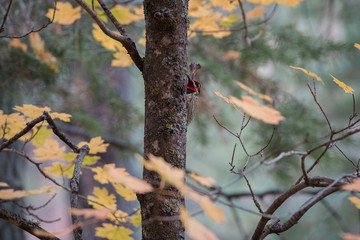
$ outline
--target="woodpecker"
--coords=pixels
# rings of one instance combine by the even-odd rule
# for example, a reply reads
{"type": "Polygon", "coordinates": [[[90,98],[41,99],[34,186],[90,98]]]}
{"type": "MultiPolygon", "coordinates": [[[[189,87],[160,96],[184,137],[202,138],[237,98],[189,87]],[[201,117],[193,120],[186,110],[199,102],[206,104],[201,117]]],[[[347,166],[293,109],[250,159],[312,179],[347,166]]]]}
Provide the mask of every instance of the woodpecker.
{"type": "Polygon", "coordinates": [[[188,79],[186,97],[187,117],[187,126],[190,124],[193,118],[199,94],[200,94],[200,90],[201,86],[200,82],[195,79],[191,79],[190,76],[188,79]]]}

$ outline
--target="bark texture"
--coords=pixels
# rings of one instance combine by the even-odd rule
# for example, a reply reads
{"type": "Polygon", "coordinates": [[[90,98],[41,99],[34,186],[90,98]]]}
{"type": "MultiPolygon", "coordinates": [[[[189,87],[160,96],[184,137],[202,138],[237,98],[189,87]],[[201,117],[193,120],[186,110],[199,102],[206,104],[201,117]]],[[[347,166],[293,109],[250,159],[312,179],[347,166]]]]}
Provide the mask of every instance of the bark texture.
{"type": "MultiPolygon", "coordinates": [[[[144,6],[146,29],[146,49],[143,73],[145,88],[145,121],[144,152],[145,156],[151,154],[162,157],[169,163],[176,167],[185,169],[186,139],[186,100],[185,96],[187,80],[186,76],[187,66],[187,30],[188,20],[187,16],[188,2],[184,0],[144,0],[144,6]]],[[[143,234],[143,239],[184,239],[184,229],[178,217],[179,205],[184,204],[184,200],[176,189],[170,187],[166,187],[161,191],[138,196],[141,206],[143,234]]],[[[160,183],[158,175],[144,168],[143,178],[157,188],[160,183]]]]}

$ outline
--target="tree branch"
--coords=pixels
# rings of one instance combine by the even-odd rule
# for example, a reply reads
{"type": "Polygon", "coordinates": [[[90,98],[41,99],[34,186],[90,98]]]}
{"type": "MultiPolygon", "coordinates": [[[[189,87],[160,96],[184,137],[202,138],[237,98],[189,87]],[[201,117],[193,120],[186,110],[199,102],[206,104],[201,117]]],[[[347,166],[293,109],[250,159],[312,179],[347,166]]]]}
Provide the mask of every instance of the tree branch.
{"type": "MultiPolygon", "coordinates": [[[[125,33],[122,35],[117,34],[111,31],[94,11],[82,0],[76,0],[77,3],[93,18],[100,28],[104,33],[105,34],[111,38],[120,42],[124,47],[127,51],[131,58],[134,62],[135,64],[142,73],[143,70],[143,63],[144,61],[142,57],[140,57],[139,52],[138,52],[135,44],[125,33]]],[[[112,21],[114,20],[118,21],[116,19],[112,19],[109,17],[112,21]]],[[[120,33],[122,32],[119,29],[120,33]]]]}
{"type": "Polygon", "coordinates": [[[48,232],[42,228],[37,224],[31,221],[27,220],[20,216],[16,214],[9,212],[6,210],[2,208],[0,208],[0,218],[12,224],[29,233],[33,235],[42,240],[61,240],[49,232],[48,232]],[[43,233],[47,233],[45,237],[43,233]],[[39,231],[40,232],[42,233],[40,235],[39,231]]]}
{"type": "MultiPolygon", "coordinates": [[[[79,186],[80,178],[81,166],[84,158],[90,150],[88,145],[85,145],[80,148],[80,151],[76,158],[75,166],[74,169],[73,176],[70,181],[71,194],[70,198],[71,208],[77,208],[78,202],[79,186]]],[[[79,226],[73,230],[75,240],[81,240],[82,238],[82,229],[80,224],[78,224],[79,222],[79,217],[76,215],[72,215],[72,221],[74,226],[79,226]]]]}

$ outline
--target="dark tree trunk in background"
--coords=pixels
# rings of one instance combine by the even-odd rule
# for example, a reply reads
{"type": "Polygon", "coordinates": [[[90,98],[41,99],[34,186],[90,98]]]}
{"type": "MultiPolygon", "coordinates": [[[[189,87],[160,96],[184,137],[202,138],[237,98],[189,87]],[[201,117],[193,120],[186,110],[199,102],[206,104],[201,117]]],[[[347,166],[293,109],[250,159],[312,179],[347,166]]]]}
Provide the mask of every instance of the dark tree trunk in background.
{"type": "MultiPolygon", "coordinates": [[[[162,157],[169,163],[178,168],[185,169],[186,141],[186,105],[185,101],[187,61],[187,30],[188,20],[187,16],[188,0],[144,0],[144,6],[146,29],[146,49],[143,73],[145,88],[145,121],[144,156],[151,154],[162,157]]],[[[179,220],[169,221],[168,216],[178,216],[179,206],[185,202],[176,188],[166,187],[163,192],[151,193],[139,196],[140,201],[143,227],[143,239],[184,239],[184,228],[179,220]]],[[[159,176],[153,172],[144,169],[143,178],[155,186],[159,186],[159,176]]]]}

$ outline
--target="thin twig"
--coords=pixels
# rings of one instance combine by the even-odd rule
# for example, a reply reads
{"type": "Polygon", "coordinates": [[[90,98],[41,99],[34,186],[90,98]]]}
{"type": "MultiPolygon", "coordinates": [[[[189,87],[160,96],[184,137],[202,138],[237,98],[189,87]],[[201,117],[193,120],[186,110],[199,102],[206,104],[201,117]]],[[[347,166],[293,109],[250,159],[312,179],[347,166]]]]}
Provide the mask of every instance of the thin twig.
{"type": "Polygon", "coordinates": [[[248,30],[246,18],[246,14],[242,3],[242,0],[238,0],[239,5],[241,10],[244,26],[244,41],[247,45],[249,48],[251,44],[250,38],[249,40],[248,36],[248,30]]]}
{"type": "Polygon", "coordinates": [[[4,26],[6,22],[8,14],[9,14],[10,10],[13,0],[9,0],[11,1],[9,3],[5,14],[1,25],[0,28],[0,33],[4,31],[4,26]]]}
{"type": "Polygon", "coordinates": [[[260,213],[263,213],[263,210],[262,210],[260,205],[256,198],[256,196],[255,196],[251,186],[246,176],[244,174],[243,176],[246,181],[250,191],[253,201],[255,205],[258,209],[260,213]]]}
{"type": "Polygon", "coordinates": [[[29,35],[34,32],[39,32],[44,29],[49,25],[52,24],[55,18],[55,14],[57,5],[57,0],[55,0],[54,3],[54,9],[52,19],[49,19],[48,22],[39,28],[35,30],[33,29],[35,28],[33,28],[26,33],[26,34],[18,36],[10,36],[8,35],[0,36],[0,38],[23,38],[29,35]]]}

